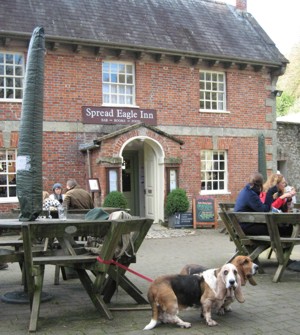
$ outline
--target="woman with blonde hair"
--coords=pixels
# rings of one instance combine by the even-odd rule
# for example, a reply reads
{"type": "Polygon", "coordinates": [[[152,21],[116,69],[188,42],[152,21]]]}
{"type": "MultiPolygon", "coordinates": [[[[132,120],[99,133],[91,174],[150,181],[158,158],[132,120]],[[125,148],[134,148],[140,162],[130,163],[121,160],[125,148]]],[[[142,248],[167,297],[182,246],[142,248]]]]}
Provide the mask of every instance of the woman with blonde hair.
{"type": "Polygon", "coordinates": [[[263,186],[263,192],[261,192],[260,197],[262,202],[268,201],[272,201],[272,207],[283,212],[287,212],[292,200],[292,198],[296,193],[294,189],[292,189],[288,192],[284,191],[287,184],[283,175],[278,173],[274,173],[269,176],[267,180],[263,186]]]}

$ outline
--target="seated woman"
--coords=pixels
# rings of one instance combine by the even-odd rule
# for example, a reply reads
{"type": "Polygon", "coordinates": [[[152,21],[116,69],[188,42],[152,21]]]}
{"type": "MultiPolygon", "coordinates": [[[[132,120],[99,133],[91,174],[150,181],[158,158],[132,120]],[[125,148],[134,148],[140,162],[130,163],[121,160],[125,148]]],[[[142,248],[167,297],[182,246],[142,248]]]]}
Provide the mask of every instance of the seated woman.
{"type": "Polygon", "coordinates": [[[62,185],[59,183],[55,183],[52,188],[53,193],[49,196],[50,199],[59,201],[60,204],[62,204],[64,199],[64,194],[62,192],[62,185]]]}
{"type": "Polygon", "coordinates": [[[272,200],[272,207],[282,212],[288,212],[288,208],[291,206],[292,198],[296,193],[294,189],[289,190],[291,191],[286,192],[285,188],[287,184],[283,175],[276,173],[269,175],[267,180],[263,186],[263,192],[261,192],[260,197],[262,202],[265,202],[267,196],[272,200]]]}

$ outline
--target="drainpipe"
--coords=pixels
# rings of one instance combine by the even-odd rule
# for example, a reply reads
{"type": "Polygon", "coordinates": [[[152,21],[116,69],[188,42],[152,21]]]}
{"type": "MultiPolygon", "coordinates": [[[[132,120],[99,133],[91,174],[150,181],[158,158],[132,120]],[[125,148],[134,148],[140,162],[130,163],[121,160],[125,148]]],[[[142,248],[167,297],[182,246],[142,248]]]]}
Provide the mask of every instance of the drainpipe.
{"type": "Polygon", "coordinates": [[[88,177],[91,178],[92,178],[91,163],[90,151],[88,148],[87,153],[87,157],[88,173],[88,177]]]}

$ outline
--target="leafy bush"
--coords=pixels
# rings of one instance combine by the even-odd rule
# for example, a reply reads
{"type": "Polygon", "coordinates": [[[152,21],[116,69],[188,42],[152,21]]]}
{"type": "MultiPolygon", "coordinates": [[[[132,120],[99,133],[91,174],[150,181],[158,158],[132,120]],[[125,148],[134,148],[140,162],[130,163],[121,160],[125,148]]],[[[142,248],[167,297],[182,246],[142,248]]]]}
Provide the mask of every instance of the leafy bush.
{"type": "Polygon", "coordinates": [[[185,190],[178,188],[170,192],[167,197],[165,210],[167,215],[170,216],[177,212],[186,212],[189,208],[189,201],[185,190]]]}
{"type": "Polygon", "coordinates": [[[123,193],[121,192],[116,191],[112,191],[106,196],[103,203],[103,207],[108,207],[121,208],[125,209],[127,206],[127,200],[123,193]]]}
{"type": "Polygon", "coordinates": [[[288,93],[283,92],[281,96],[277,98],[276,97],[276,102],[277,116],[283,116],[287,114],[288,114],[289,110],[293,105],[295,101],[295,99],[292,95],[286,94],[288,93]]]}

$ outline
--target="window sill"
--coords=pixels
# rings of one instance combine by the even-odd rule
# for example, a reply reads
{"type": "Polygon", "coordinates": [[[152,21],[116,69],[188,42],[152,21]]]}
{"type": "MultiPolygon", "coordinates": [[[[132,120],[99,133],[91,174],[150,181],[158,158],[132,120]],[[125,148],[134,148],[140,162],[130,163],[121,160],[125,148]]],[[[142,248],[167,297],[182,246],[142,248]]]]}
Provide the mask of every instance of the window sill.
{"type": "Polygon", "coordinates": [[[102,107],[107,107],[122,108],[141,108],[137,105],[125,105],[109,104],[102,104],[102,107]]]}
{"type": "Polygon", "coordinates": [[[23,100],[21,99],[0,99],[0,102],[3,103],[22,103],[23,100]]]}
{"type": "Polygon", "coordinates": [[[229,195],[232,193],[228,191],[201,191],[200,190],[199,195],[229,195]]]}
{"type": "Polygon", "coordinates": [[[232,113],[230,111],[218,110],[205,110],[199,109],[199,112],[202,113],[211,113],[215,114],[217,113],[224,114],[228,114],[232,113]]]}
{"type": "Polygon", "coordinates": [[[3,197],[4,198],[0,198],[0,204],[13,203],[18,203],[18,199],[17,197],[13,197],[9,198],[3,197]]]}

